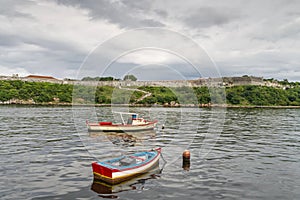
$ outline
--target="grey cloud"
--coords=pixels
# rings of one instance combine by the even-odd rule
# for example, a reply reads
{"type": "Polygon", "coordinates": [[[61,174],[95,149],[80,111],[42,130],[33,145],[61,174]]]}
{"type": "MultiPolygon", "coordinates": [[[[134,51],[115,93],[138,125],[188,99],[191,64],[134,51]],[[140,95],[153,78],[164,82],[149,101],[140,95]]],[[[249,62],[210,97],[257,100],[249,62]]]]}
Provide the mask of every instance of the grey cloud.
{"type": "Polygon", "coordinates": [[[18,38],[8,34],[2,33],[0,31],[0,46],[11,47],[9,46],[14,46],[18,45],[21,41],[18,38]]]}
{"type": "Polygon", "coordinates": [[[121,0],[122,3],[128,7],[129,7],[139,10],[149,10],[149,4],[150,6],[153,2],[153,0],[141,0],[137,1],[127,0],[121,0]]]}
{"type": "Polygon", "coordinates": [[[19,34],[10,35],[5,33],[0,33],[0,46],[7,48],[9,47],[13,47],[17,48],[17,46],[24,44],[34,45],[40,47],[45,50],[41,50],[41,51],[45,51],[50,50],[50,52],[63,52],[61,51],[70,52],[75,52],[75,50],[80,52],[80,51],[76,45],[68,42],[62,41],[58,41],[54,40],[42,35],[39,37],[33,37],[29,35],[25,35],[19,34]]]}
{"type": "Polygon", "coordinates": [[[61,78],[71,75],[66,72],[73,72],[73,76],[77,70],[82,62],[87,53],[81,52],[71,45],[71,44],[59,42],[60,41],[47,40],[47,38],[22,37],[15,36],[13,37],[3,37],[3,35],[0,35],[0,52],[3,52],[4,57],[1,57],[0,65],[4,66],[8,66],[10,68],[18,68],[22,67],[31,73],[51,75],[61,78]],[[41,47],[39,50],[33,49],[29,46],[36,46],[41,47]],[[23,45],[22,50],[19,49],[19,45],[23,45]],[[28,49],[25,49],[26,45],[28,44],[28,49]]]}
{"type": "Polygon", "coordinates": [[[69,51],[74,52],[79,47],[76,47],[76,45],[69,42],[63,41],[59,41],[47,38],[48,37],[39,37],[41,38],[33,37],[27,37],[29,36],[22,38],[23,43],[28,44],[30,44],[38,46],[46,50],[49,50],[54,52],[57,51],[61,52],[62,51],[71,52],[69,51]]]}
{"type": "Polygon", "coordinates": [[[0,7],[0,15],[9,17],[10,18],[17,17],[24,18],[30,18],[32,17],[30,14],[24,13],[18,10],[17,8],[18,6],[21,7],[25,5],[30,5],[35,4],[35,2],[28,0],[16,0],[12,1],[6,0],[8,1],[2,0],[0,2],[1,6],[0,7]]]}
{"type": "Polygon", "coordinates": [[[220,25],[228,23],[231,21],[236,19],[237,17],[233,12],[229,12],[228,8],[221,8],[205,7],[201,7],[191,13],[186,13],[187,17],[183,21],[189,26],[193,28],[204,28],[216,25],[220,25]]]}
{"type": "Polygon", "coordinates": [[[168,15],[169,14],[165,11],[161,9],[154,9],[153,11],[158,15],[164,18],[166,18],[168,15]]]}
{"type": "Polygon", "coordinates": [[[131,1],[113,2],[106,0],[100,1],[88,0],[84,1],[76,0],[57,0],[58,3],[61,4],[83,8],[88,10],[90,15],[91,19],[95,20],[100,19],[104,19],[111,23],[118,24],[121,28],[128,27],[133,28],[138,27],[161,26],[165,25],[161,22],[151,18],[147,14],[149,6],[152,2],[147,0],[141,1],[131,1]]]}
{"type": "Polygon", "coordinates": [[[34,74],[49,75],[54,76],[58,78],[70,77],[71,76],[75,77],[77,71],[83,59],[82,55],[77,55],[76,59],[76,54],[65,52],[61,52],[41,51],[37,52],[33,51],[28,51],[28,53],[14,55],[10,58],[6,58],[6,60],[1,60],[1,65],[6,66],[10,68],[23,68],[30,73],[34,74]]]}
{"type": "Polygon", "coordinates": [[[144,19],[146,20],[142,20],[141,23],[142,24],[144,24],[148,26],[149,28],[149,26],[152,27],[163,27],[164,25],[164,24],[158,21],[157,21],[150,19],[144,19]]]}
{"type": "MultiPolygon", "coordinates": [[[[289,24],[283,28],[282,29],[278,34],[279,37],[282,38],[291,38],[298,37],[299,39],[300,35],[300,21],[295,21],[297,22],[293,22],[289,24]]],[[[299,16],[300,18],[300,15],[299,16]]]]}
{"type": "MultiPolygon", "coordinates": [[[[282,1],[278,0],[272,1],[209,1],[203,0],[199,1],[187,0],[183,2],[177,1],[171,1],[140,0],[136,1],[126,0],[113,1],[105,0],[98,1],[92,0],[47,0],[53,3],[53,9],[60,6],[67,6],[72,7],[73,14],[79,13],[78,17],[86,10],[91,20],[85,24],[78,23],[78,27],[88,30],[98,31],[101,37],[101,31],[93,29],[94,25],[100,25],[104,21],[116,28],[114,34],[119,30],[140,27],[167,27],[173,30],[186,34],[208,50],[208,54],[215,53],[214,59],[219,67],[222,75],[230,76],[247,74],[268,77],[273,76],[278,79],[291,78],[295,80],[300,80],[299,66],[300,62],[300,33],[300,20],[300,1],[282,1]]],[[[35,27],[39,21],[29,14],[39,10],[38,1],[22,0],[0,0],[0,15],[3,25],[0,26],[0,52],[1,58],[0,65],[17,68],[22,67],[32,73],[50,74],[58,77],[71,76],[67,74],[76,71],[86,54],[87,48],[82,43],[53,36],[53,31],[44,31],[40,33],[33,31],[22,32],[22,28],[35,27]],[[25,24],[15,24],[14,18],[25,24]],[[6,57],[8,51],[12,53],[6,57]]],[[[59,34],[72,31],[53,21],[59,34]]],[[[76,35],[76,39],[83,41],[87,39],[84,30],[81,35],[76,35]]],[[[193,77],[193,73],[184,70],[186,77],[193,77]]],[[[97,39],[89,37],[91,47],[97,39]]],[[[113,48],[106,51],[103,56],[107,56],[113,48]]],[[[65,15],[66,20],[75,20],[65,15]]],[[[119,73],[120,69],[116,69],[113,73],[119,73]]],[[[136,38],[129,38],[133,43],[136,38]]],[[[97,32],[91,36],[96,38],[97,32]]],[[[105,35],[101,40],[109,36],[105,35]]],[[[127,63],[129,67],[133,63],[127,63]]],[[[165,79],[169,78],[166,73],[165,79]]],[[[106,32],[110,30],[105,27],[106,32]]],[[[74,27],[74,32],[78,30],[74,27]]]]}

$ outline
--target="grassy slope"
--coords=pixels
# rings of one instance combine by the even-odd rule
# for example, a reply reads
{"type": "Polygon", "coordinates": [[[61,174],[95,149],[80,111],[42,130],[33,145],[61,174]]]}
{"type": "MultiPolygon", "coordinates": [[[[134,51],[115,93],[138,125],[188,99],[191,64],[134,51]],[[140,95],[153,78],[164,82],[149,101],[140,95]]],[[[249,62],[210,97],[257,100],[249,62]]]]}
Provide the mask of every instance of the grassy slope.
{"type": "Polygon", "coordinates": [[[205,104],[212,103],[216,104],[225,102],[230,105],[237,105],[246,106],[250,105],[265,106],[300,106],[300,86],[297,85],[289,89],[284,89],[262,86],[249,86],[251,85],[229,87],[225,89],[211,89],[204,87],[191,88],[187,87],[174,88],[146,86],[138,88],[144,91],[150,92],[152,95],[138,102],[136,101],[145,94],[142,92],[115,88],[108,86],[99,87],[77,86],[48,83],[13,81],[0,81],[0,101],[3,102],[13,99],[21,100],[25,101],[32,100],[37,103],[46,103],[56,101],[70,103],[74,100],[79,103],[93,103],[104,104],[117,103],[162,104],[173,102],[183,104],[205,104]],[[73,93],[73,88],[75,89],[73,93]]]}

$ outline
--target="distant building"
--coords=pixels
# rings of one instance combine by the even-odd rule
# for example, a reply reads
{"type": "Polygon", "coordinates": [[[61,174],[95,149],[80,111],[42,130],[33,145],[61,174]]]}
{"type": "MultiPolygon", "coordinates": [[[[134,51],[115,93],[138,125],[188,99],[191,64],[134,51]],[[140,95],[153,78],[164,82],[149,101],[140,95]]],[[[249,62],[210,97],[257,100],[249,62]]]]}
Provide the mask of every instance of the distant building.
{"type": "Polygon", "coordinates": [[[34,75],[30,75],[24,78],[30,79],[34,79],[47,80],[52,80],[54,81],[59,80],[55,78],[50,76],[46,76],[34,75]]]}
{"type": "Polygon", "coordinates": [[[47,82],[52,83],[63,84],[63,81],[50,76],[33,75],[32,75],[28,75],[30,76],[24,77],[20,80],[31,82],[47,82]]]}

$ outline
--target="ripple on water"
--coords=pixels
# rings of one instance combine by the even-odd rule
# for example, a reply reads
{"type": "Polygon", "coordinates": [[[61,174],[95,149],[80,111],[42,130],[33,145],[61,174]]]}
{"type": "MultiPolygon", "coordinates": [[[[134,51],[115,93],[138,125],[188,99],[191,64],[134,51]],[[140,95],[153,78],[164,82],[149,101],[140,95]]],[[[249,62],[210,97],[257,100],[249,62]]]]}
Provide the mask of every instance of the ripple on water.
{"type": "MultiPolygon", "coordinates": [[[[126,191],[116,194],[121,199],[248,199],[299,199],[300,195],[300,133],[299,129],[300,119],[300,111],[295,109],[227,109],[226,118],[220,134],[210,117],[216,115],[216,110],[204,109],[197,110],[180,108],[182,109],[151,108],[150,114],[166,125],[164,130],[158,129],[156,134],[150,134],[145,137],[138,136],[138,140],[133,140],[131,145],[125,145],[124,140],[118,140],[114,135],[104,135],[92,136],[87,133],[84,123],[86,119],[77,119],[81,124],[77,124],[78,133],[74,124],[72,108],[66,107],[25,107],[3,106],[0,110],[0,156],[0,193],[2,199],[64,199],[98,199],[99,195],[90,190],[92,182],[91,162],[100,159],[105,159],[120,155],[124,153],[148,149],[158,146],[163,146],[163,155],[168,162],[159,178],[145,181],[137,190],[126,191]],[[184,149],[189,149],[191,153],[191,162],[189,171],[183,171],[182,166],[181,154],[184,149]]],[[[110,116],[110,108],[97,108],[96,112],[101,117],[110,116]]],[[[85,112],[91,108],[77,108],[76,112],[85,117],[85,112]]],[[[149,110],[142,108],[136,108],[137,112],[148,114],[149,110]]]]}

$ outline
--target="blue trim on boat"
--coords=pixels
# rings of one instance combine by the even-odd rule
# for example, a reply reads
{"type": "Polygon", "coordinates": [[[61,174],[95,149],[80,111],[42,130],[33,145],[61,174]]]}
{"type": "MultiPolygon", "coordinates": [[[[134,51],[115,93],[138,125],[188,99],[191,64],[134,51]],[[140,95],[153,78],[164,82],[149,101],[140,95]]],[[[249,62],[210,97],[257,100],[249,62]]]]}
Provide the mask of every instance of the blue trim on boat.
{"type": "Polygon", "coordinates": [[[126,156],[122,156],[117,158],[112,159],[103,161],[104,162],[98,162],[99,165],[112,169],[116,169],[121,170],[128,168],[132,168],[137,167],[146,163],[153,159],[158,153],[157,151],[152,151],[150,152],[142,152],[131,154],[126,156]],[[146,156],[144,155],[148,155],[147,159],[139,163],[137,163],[125,166],[116,166],[109,163],[112,163],[117,162],[123,159],[124,158],[132,156],[138,157],[141,156],[146,156]]]}

